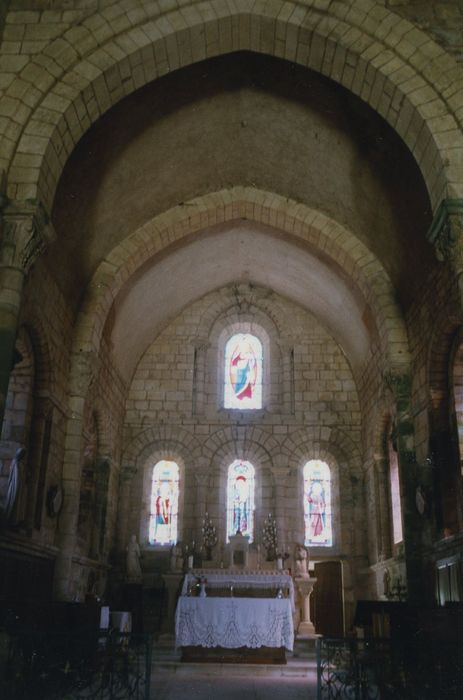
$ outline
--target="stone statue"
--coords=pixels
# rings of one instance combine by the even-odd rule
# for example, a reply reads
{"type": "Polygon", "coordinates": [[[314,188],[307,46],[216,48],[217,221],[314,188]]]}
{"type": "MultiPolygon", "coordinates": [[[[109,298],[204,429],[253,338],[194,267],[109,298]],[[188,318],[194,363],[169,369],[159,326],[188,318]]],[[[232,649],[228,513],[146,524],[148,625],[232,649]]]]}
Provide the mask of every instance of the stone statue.
{"type": "Polygon", "coordinates": [[[387,568],[384,570],[383,579],[383,593],[385,597],[389,599],[391,595],[391,578],[389,570],[387,568]]]}
{"type": "Polygon", "coordinates": [[[307,550],[304,546],[300,544],[296,544],[295,551],[295,575],[308,577],[308,554],[307,550]]]}
{"type": "Polygon", "coordinates": [[[140,564],[140,559],[141,555],[139,546],[137,542],[136,535],[132,535],[129,543],[127,547],[126,570],[126,580],[130,583],[142,583],[142,572],[140,564]]]}
{"type": "Polygon", "coordinates": [[[12,461],[9,474],[6,498],[3,510],[4,510],[4,516],[7,521],[13,520],[14,510],[18,497],[21,484],[21,463],[26,453],[25,447],[21,447],[16,450],[15,458],[12,461]]]}
{"type": "Polygon", "coordinates": [[[176,572],[182,572],[184,563],[183,550],[181,543],[178,542],[172,546],[171,552],[170,565],[171,571],[176,572]]]}

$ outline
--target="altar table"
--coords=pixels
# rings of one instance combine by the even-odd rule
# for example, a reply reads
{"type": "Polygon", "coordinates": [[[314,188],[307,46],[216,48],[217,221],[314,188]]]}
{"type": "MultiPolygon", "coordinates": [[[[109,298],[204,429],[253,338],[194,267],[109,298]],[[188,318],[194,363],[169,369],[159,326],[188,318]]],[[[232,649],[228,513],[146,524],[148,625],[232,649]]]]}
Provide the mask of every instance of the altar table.
{"type": "Polygon", "coordinates": [[[185,575],[182,587],[182,596],[186,596],[191,587],[197,583],[200,578],[206,579],[206,584],[207,588],[221,588],[233,586],[236,592],[238,588],[253,590],[253,588],[258,589],[267,589],[269,598],[276,596],[278,589],[282,589],[285,595],[288,595],[291,605],[292,612],[295,613],[295,605],[294,586],[292,577],[284,572],[274,571],[267,572],[244,570],[232,570],[234,569],[223,570],[193,569],[185,575]]]}
{"type": "Polygon", "coordinates": [[[227,649],[267,647],[293,649],[294,633],[290,598],[243,598],[199,597],[181,596],[178,601],[176,615],[176,647],[220,647],[227,649]]]}

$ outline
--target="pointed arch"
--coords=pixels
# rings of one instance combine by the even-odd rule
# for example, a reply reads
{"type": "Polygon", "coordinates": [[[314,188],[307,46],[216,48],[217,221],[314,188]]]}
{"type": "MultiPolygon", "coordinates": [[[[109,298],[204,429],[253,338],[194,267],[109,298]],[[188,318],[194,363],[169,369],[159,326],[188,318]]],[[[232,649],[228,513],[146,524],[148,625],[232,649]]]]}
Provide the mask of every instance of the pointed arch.
{"type": "Polygon", "coordinates": [[[458,114],[458,89],[449,85],[451,73],[457,85],[461,70],[455,60],[418,28],[386,8],[379,7],[369,0],[352,0],[348,3],[330,3],[329,13],[318,8],[318,0],[256,4],[245,1],[235,7],[206,0],[185,3],[185,7],[165,11],[149,0],[138,0],[138,11],[127,14],[122,0],[87,18],[77,28],[72,26],[48,44],[42,54],[21,62],[21,70],[5,91],[5,108],[10,128],[0,166],[8,170],[10,191],[16,197],[18,189],[27,197],[40,197],[50,207],[57,182],[69,153],[87,128],[119,100],[145,84],[178,68],[206,58],[243,49],[282,57],[309,67],[334,80],[361,97],[385,118],[404,140],[420,164],[435,208],[445,196],[461,196],[463,187],[459,167],[459,155],[462,145],[458,114]],[[34,167],[23,168],[24,154],[35,154],[34,167]],[[18,103],[17,95],[23,94],[29,84],[31,88],[27,102],[18,103]],[[101,23],[107,40],[100,47],[101,23]],[[230,30],[232,21],[243,29],[239,32],[230,30]],[[115,11],[120,13],[121,23],[113,21],[115,11]],[[449,133],[453,134],[452,148],[447,147],[449,133]]]}

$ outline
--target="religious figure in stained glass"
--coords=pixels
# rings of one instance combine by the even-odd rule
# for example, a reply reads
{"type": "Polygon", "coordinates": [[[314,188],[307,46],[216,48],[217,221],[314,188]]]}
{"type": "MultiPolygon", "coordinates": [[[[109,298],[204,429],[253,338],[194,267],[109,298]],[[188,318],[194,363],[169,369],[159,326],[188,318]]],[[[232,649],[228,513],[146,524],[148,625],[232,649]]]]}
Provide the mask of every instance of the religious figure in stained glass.
{"type": "Polygon", "coordinates": [[[233,497],[233,527],[235,532],[247,530],[247,511],[248,489],[249,485],[245,476],[241,475],[235,479],[233,489],[234,492],[233,497]]]}
{"type": "Polygon", "coordinates": [[[311,460],[304,466],[304,509],[305,531],[305,545],[332,546],[331,498],[331,479],[330,470],[327,464],[319,460],[311,460]]]}
{"type": "Polygon", "coordinates": [[[155,465],[153,471],[151,497],[151,509],[149,531],[149,541],[153,544],[174,544],[177,540],[178,504],[179,484],[179,468],[175,462],[162,460],[155,465]]]}
{"type": "Polygon", "coordinates": [[[314,537],[321,535],[326,525],[326,511],[325,495],[322,483],[319,481],[313,481],[310,488],[308,495],[310,522],[311,530],[314,537]]]}
{"type": "Polygon", "coordinates": [[[236,408],[249,409],[262,407],[262,344],[258,338],[249,334],[236,334],[230,338],[226,345],[225,352],[225,379],[224,402],[225,408],[236,408]]]}
{"type": "Polygon", "coordinates": [[[254,467],[248,462],[237,460],[230,465],[228,475],[227,502],[227,540],[230,535],[234,535],[238,532],[249,537],[251,543],[253,538],[254,502],[254,467]]]}

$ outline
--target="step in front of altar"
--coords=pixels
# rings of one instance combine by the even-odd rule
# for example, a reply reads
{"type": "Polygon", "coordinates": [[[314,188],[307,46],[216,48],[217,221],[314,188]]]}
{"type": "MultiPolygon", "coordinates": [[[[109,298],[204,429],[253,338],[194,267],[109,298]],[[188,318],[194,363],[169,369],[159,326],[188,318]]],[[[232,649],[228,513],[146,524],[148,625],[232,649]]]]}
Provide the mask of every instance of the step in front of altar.
{"type": "Polygon", "coordinates": [[[294,652],[286,652],[287,664],[257,664],[206,662],[197,663],[181,661],[181,651],[165,646],[153,648],[152,675],[174,674],[180,676],[212,676],[216,677],[227,676],[251,678],[255,676],[308,678],[316,672],[316,657],[313,645],[296,643],[294,652]]]}

